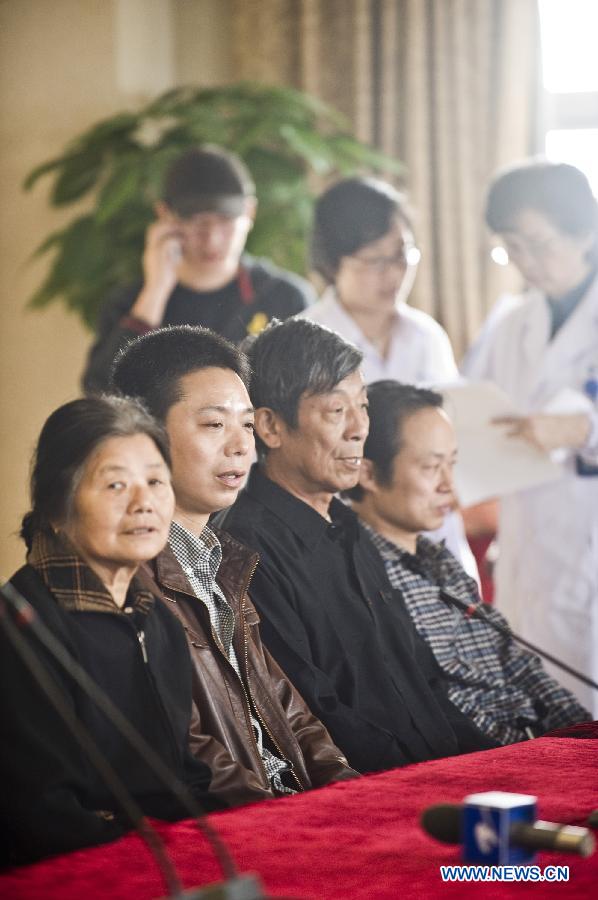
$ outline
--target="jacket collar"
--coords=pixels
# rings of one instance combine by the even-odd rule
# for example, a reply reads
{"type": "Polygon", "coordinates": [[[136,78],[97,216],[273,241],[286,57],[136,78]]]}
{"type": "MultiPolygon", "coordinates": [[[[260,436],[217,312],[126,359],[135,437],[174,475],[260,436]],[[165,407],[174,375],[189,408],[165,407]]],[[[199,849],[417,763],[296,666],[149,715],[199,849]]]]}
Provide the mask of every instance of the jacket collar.
{"type": "MultiPolygon", "coordinates": [[[[27,561],[40,576],[60,607],[67,611],[118,613],[119,609],[111,594],[93,570],[82,560],[69,540],[61,533],[56,534],[37,532],[34,536],[31,550],[28,554],[27,561]]],[[[154,602],[152,594],[142,588],[134,579],[131,584],[133,605],[143,612],[148,612],[154,602]]]]}
{"type": "Polygon", "coordinates": [[[285,527],[290,529],[311,551],[328,531],[340,526],[357,534],[357,522],[355,514],[337,498],[332,499],[329,510],[332,523],[328,521],[305,502],[299,499],[267,477],[258,464],[253,464],[245,491],[250,496],[257,500],[283,522],[285,527]]]}
{"type": "Polygon", "coordinates": [[[444,541],[434,542],[421,534],[417,536],[416,545],[416,554],[412,553],[387,538],[379,532],[375,531],[369,524],[361,519],[361,524],[376,546],[383,559],[396,560],[418,560],[423,562],[440,559],[444,556],[445,545],[444,541]]]}
{"type": "MultiPolygon", "coordinates": [[[[227,596],[231,596],[240,601],[246,592],[248,584],[259,560],[259,556],[227,533],[210,525],[211,529],[219,540],[222,548],[222,561],[219,568],[216,580],[227,596]]],[[[195,597],[194,591],[168,543],[163,551],[149,564],[159,585],[195,597]]]]}

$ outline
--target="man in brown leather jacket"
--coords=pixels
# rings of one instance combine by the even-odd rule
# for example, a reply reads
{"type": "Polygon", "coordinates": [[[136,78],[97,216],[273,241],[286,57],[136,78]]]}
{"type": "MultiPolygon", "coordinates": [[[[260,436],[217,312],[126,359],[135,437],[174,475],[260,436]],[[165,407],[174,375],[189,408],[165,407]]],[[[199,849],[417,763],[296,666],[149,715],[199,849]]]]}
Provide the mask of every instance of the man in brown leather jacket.
{"type": "Polygon", "coordinates": [[[229,535],[207,526],[210,514],[232,504],[245,480],[254,453],[253,411],[246,387],[249,371],[245,356],[229,342],[206,329],[184,326],[153,331],[130,344],[117,358],[112,375],[113,385],[122,393],[140,398],[155,416],[165,424],[171,444],[176,507],[167,548],[147,567],[146,578],[159,589],[166,604],[182,623],[186,631],[194,664],[191,750],[212,768],[211,790],[232,805],[299,791],[356,776],[320,721],[313,716],[299,694],[261,643],[258,614],[246,593],[259,557],[229,535]]]}

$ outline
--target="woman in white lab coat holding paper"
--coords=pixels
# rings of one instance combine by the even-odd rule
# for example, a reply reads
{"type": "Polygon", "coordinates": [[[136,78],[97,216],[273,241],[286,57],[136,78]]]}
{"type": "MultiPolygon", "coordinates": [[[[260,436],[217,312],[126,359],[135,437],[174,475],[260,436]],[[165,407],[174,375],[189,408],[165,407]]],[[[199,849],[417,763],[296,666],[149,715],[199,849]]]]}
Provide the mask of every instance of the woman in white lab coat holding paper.
{"type": "MultiPolygon", "coordinates": [[[[492,231],[500,236],[509,256],[530,287],[520,302],[497,322],[465,372],[470,379],[491,380],[505,391],[521,415],[502,419],[496,424],[510,434],[522,436],[560,461],[563,472],[558,480],[511,494],[502,499],[499,532],[499,560],[496,571],[497,605],[507,616],[516,632],[598,681],[598,340],[598,206],[585,176],[572,166],[532,161],[499,174],[489,189],[485,218],[492,231]]],[[[553,674],[598,716],[598,693],[553,668],[553,674]]]]}

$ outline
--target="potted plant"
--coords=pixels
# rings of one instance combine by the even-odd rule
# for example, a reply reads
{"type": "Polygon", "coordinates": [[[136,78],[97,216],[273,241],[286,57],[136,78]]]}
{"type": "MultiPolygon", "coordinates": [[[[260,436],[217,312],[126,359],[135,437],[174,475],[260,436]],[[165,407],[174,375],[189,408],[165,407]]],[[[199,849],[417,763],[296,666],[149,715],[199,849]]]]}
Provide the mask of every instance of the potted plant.
{"type": "Polygon", "coordinates": [[[60,300],[92,327],[102,303],[113,288],[140,277],[144,233],[153,216],[153,203],[158,197],[164,169],[184,148],[201,143],[219,144],[237,153],[247,164],[255,180],[259,202],[257,218],[248,241],[249,252],[270,257],[281,266],[301,273],[305,268],[305,239],[310,224],[316,188],[324,179],[365,169],[394,174],[402,170],[401,164],[353,138],[344,117],[320,101],[293,89],[249,83],[213,88],[178,87],[154,99],[137,112],[123,112],[103,120],[72,141],[61,156],[37,166],[24,181],[24,188],[29,191],[43,175],[54,175],[50,204],[59,209],[89,198],[89,211],[76,215],[66,227],[49,234],[34,254],[55,253],[48,275],[28,303],[36,309],[60,300]]]}

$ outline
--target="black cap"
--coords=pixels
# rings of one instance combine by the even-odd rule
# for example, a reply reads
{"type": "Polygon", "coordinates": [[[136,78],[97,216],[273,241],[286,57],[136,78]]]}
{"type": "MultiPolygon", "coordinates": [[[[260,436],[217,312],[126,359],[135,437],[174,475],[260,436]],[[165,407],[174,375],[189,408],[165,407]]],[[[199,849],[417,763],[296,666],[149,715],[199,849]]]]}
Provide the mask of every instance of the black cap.
{"type": "Polygon", "coordinates": [[[208,145],[188,150],[176,159],[166,173],[162,194],[162,199],[171,210],[182,218],[187,218],[199,212],[218,212],[232,218],[242,214],[245,210],[245,199],[255,195],[255,185],[248,170],[239,157],[219,147],[208,145]]]}

